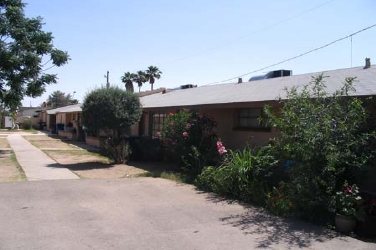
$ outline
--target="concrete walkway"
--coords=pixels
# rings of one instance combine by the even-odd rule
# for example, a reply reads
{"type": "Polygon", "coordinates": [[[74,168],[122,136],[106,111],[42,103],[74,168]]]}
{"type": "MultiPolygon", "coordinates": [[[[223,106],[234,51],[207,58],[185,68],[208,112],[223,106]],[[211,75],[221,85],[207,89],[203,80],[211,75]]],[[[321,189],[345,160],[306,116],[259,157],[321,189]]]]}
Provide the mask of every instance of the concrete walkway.
{"type": "Polygon", "coordinates": [[[42,180],[71,179],[79,179],[79,177],[66,168],[65,168],[58,164],[39,149],[32,145],[19,134],[12,134],[7,137],[8,141],[16,156],[18,162],[26,174],[27,180],[31,181],[42,180]]]}

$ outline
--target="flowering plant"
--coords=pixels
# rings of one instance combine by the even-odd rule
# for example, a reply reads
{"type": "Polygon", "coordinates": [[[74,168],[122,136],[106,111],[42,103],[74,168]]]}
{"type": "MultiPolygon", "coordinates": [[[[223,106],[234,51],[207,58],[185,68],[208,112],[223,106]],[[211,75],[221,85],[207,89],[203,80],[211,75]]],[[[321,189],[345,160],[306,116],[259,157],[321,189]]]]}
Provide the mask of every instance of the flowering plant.
{"type": "Polygon", "coordinates": [[[349,186],[346,180],[342,187],[341,191],[336,192],[336,193],[332,198],[330,209],[333,212],[343,215],[358,218],[356,219],[362,220],[365,214],[362,206],[363,200],[359,193],[359,189],[356,184],[350,185],[349,186]]]}
{"type": "Polygon", "coordinates": [[[223,145],[221,141],[217,141],[217,145],[218,153],[221,155],[225,153],[227,153],[227,151],[225,147],[223,145]]]}
{"type": "MultiPolygon", "coordinates": [[[[213,165],[219,156],[216,150],[217,135],[215,134],[215,130],[217,123],[212,116],[205,114],[201,114],[195,111],[186,109],[182,109],[174,113],[170,113],[166,118],[161,133],[161,138],[166,150],[166,156],[171,159],[190,174],[195,175],[201,173],[202,168],[208,164],[213,165]]],[[[225,153],[226,149],[221,144],[221,149],[217,146],[221,153],[225,153]]]]}

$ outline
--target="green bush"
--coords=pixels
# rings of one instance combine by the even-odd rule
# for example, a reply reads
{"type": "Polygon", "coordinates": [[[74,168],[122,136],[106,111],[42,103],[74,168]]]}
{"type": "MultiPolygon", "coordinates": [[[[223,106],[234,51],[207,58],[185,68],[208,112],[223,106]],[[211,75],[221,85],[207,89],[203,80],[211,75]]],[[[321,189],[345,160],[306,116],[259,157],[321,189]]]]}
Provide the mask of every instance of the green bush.
{"type": "Polygon", "coordinates": [[[146,137],[130,137],[128,139],[131,151],[130,159],[132,160],[153,161],[162,161],[163,159],[163,152],[161,143],[160,139],[154,139],[146,137]]]}
{"type": "Polygon", "coordinates": [[[140,99],[137,95],[126,91],[117,87],[112,87],[106,88],[102,87],[92,91],[86,95],[82,108],[82,116],[86,130],[94,135],[98,135],[100,131],[104,132],[107,138],[104,142],[104,145],[110,155],[116,163],[123,163],[128,159],[129,153],[129,146],[127,142],[127,138],[130,132],[131,126],[139,121],[142,115],[140,99]]]}
{"type": "Polygon", "coordinates": [[[22,122],[22,129],[29,130],[32,128],[32,121],[31,119],[27,119],[23,121],[22,122]]]}
{"type": "Polygon", "coordinates": [[[265,111],[270,116],[272,124],[276,124],[282,135],[273,142],[275,155],[278,155],[280,160],[286,162],[286,172],[288,176],[289,196],[293,205],[294,213],[298,216],[313,220],[330,218],[328,210],[331,196],[340,188],[345,179],[352,183],[361,184],[364,169],[369,166],[374,158],[375,149],[371,146],[376,134],[367,127],[367,114],[362,101],[357,98],[349,98],[348,94],[355,90],[352,85],[356,78],[347,78],[341,89],[332,94],[326,93],[325,77],[321,75],[299,91],[295,88],[287,90],[287,100],[282,102],[283,106],[280,112],[274,114],[268,106],[265,111]]]}
{"type": "Polygon", "coordinates": [[[193,178],[200,174],[204,166],[214,164],[217,162],[219,155],[216,147],[217,137],[213,130],[217,125],[213,118],[205,114],[200,114],[194,111],[184,109],[174,113],[170,113],[164,123],[164,128],[161,134],[167,157],[173,160],[177,165],[181,166],[184,171],[193,178]]]}
{"type": "Polygon", "coordinates": [[[210,166],[205,168],[196,180],[196,184],[199,188],[244,201],[251,201],[257,204],[265,204],[267,199],[268,192],[276,182],[280,181],[283,175],[277,174],[280,172],[278,163],[270,153],[268,148],[253,149],[246,148],[241,151],[229,151],[224,160],[221,166],[217,167],[210,166]]]}
{"type": "Polygon", "coordinates": [[[291,215],[293,210],[293,204],[291,200],[290,195],[289,189],[290,187],[283,182],[281,182],[278,187],[273,187],[273,189],[268,193],[267,197],[266,206],[270,212],[271,211],[274,214],[281,216],[286,217],[291,215]]]}

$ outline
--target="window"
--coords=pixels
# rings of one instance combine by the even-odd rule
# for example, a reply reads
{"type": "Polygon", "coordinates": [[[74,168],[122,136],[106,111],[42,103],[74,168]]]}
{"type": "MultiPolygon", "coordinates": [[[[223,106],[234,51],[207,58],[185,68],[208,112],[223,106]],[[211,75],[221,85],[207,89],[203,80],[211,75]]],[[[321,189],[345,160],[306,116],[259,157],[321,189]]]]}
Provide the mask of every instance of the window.
{"type": "Polygon", "coordinates": [[[266,117],[264,113],[262,108],[245,108],[243,109],[239,109],[236,111],[235,124],[235,129],[255,129],[266,130],[270,130],[270,127],[267,122],[266,117]]]}
{"type": "Polygon", "coordinates": [[[152,114],[152,127],[151,125],[152,130],[151,132],[152,138],[159,138],[158,134],[157,134],[159,131],[160,133],[163,128],[163,124],[165,120],[166,116],[166,114],[165,114],[156,113],[152,114]]]}

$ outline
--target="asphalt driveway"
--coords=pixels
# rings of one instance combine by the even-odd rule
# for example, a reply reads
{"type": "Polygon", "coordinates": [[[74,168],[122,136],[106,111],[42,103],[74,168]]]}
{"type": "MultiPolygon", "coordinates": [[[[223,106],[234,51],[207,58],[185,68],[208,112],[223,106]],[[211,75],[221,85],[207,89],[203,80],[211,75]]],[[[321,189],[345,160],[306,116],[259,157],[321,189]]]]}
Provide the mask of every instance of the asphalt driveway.
{"type": "Polygon", "coordinates": [[[204,249],[302,249],[376,249],[376,244],[366,243],[347,237],[340,237],[331,231],[325,231],[306,223],[283,220],[269,215],[257,209],[244,207],[238,204],[229,204],[209,194],[198,193],[193,186],[180,184],[163,179],[145,178],[135,178],[133,179],[103,180],[58,180],[16,183],[0,183],[0,249],[67,249],[72,250],[103,249],[175,249],[183,250],[204,249]]]}

